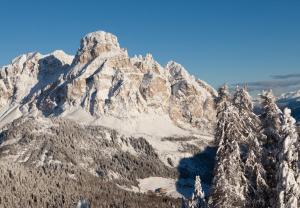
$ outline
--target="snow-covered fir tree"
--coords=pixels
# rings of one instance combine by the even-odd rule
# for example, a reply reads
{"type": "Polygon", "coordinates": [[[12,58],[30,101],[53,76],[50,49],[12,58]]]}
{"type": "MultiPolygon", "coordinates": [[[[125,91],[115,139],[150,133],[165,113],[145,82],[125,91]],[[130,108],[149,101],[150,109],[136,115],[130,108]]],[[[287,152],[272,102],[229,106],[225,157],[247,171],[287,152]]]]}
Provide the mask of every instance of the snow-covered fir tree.
{"type": "Polygon", "coordinates": [[[218,121],[217,125],[216,130],[215,142],[218,147],[220,142],[221,143],[225,135],[226,121],[227,121],[229,116],[230,116],[230,112],[228,110],[232,105],[230,96],[229,92],[228,87],[226,84],[218,89],[218,96],[216,99],[217,120],[218,121]]]}
{"type": "Polygon", "coordinates": [[[196,197],[200,197],[198,198],[204,199],[205,195],[203,190],[202,189],[200,176],[196,176],[195,178],[195,182],[194,195],[196,197]]]}
{"type": "Polygon", "coordinates": [[[299,208],[300,204],[299,198],[300,200],[299,165],[299,137],[296,129],[295,120],[291,115],[291,110],[286,108],[284,111],[282,129],[281,128],[282,140],[280,146],[278,157],[277,172],[277,208],[299,208]]]}
{"type": "Polygon", "coordinates": [[[233,96],[233,101],[232,99],[233,104],[236,108],[238,111],[239,117],[242,122],[242,124],[241,122],[242,127],[241,131],[243,135],[243,140],[240,139],[240,144],[253,145],[253,142],[259,142],[257,141],[263,139],[262,130],[262,126],[259,118],[253,111],[253,103],[251,97],[248,92],[247,92],[245,87],[241,88],[237,87],[237,88],[233,96]]]}
{"type": "Polygon", "coordinates": [[[240,145],[241,144],[246,145],[247,147],[245,151],[248,153],[249,147],[253,146],[252,145],[257,143],[265,137],[262,133],[262,127],[261,122],[259,118],[253,111],[253,104],[251,96],[250,96],[245,87],[241,88],[238,87],[233,95],[232,103],[236,108],[238,112],[239,118],[241,121],[240,126],[241,124],[241,132],[242,136],[240,140],[238,141],[240,145]]]}
{"type": "Polygon", "coordinates": [[[273,95],[272,91],[265,91],[260,95],[262,110],[262,114],[260,115],[265,135],[266,135],[266,140],[263,147],[263,155],[264,159],[263,164],[267,173],[266,181],[269,187],[269,194],[270,198],[268,202],[270,207],[276,207],[276,192],[277,182],[276,175],[278,166],[277,165],[277,155],[280,148],[281,135],[280,134],[281,130],[282,118],[282,112],[276,104],[276,100],[274,95],[273,95]]]}
{"type": "Polygon", "coordinates": [[[210,207],[221,208],[235,208],[245,207],[246,201],[246,196],[245,198],[247,188],[246,185],[246,180],[244,176],[242,166],[241,168],[241,163],[239,147],[236,141],[229,141],[226,139],[224,144],[223,144],[218,148],[217,157],[217,162],[214,174],[213,188],[211,197],[209,203],[210,207]]]}
{"type": "Polygon", "coordinates": [[[282,115],[282,112],[278,107],[276,103],[276,99],[271,90],[269,91],[264,91],[260,96],[261,104],[263,111],[260,117],[261,117],[262,122],[265,134],[266,134],[267,138],[267,143],[273,145],[278,146],[278,142],[280,139],[280,131],[282,115]]]}
{"type": "Polygon", "coordinates": [[[244,141],[240,141],[239,145],[243,151],[241,156],[242,156],[245,177],[247,178],[247,199],[246,201],[247,207],[266,207],[268,199],[268,187],[266,183],[266,172],[262,164],[262,153],[261,142],[265,137],[262,133],[262,129],[260,120],[258,116],[253,112],[253,103],[251,97],[247,91],[246,87],[240,88],[238,86],[233,96],[233,103],[238,110],[240,118],[243,122],[243,135],[244,141]]]}
{"type": "Polygon", "coordinates": [[[251,97],[247,91],[246,86],[245,86],[241,88],[238,85],[236,89],[236,90],[233,96],[233,103],[239,110],[240,111],[252,112],[253,108],[253,103],[251,97]]]}
{"type": "Polygon", "coordinates": [[[227,87],[224,86],[219,89],[219,96],[216,100],[217,108],[217,117],[218,121],[216,129],[216,143],[218,147],[216,158],[216,164],[213,183],[212,192],[209,202],[209,206],[218,208],[245,207],[246,201],[246,194],[247,186],[242,164],[240,148],[238,143],[243,137],[243,122],[240,118],[237,108],[232,103],[227,87]]]}
{"type": "Polygon", "coordinates": [[[197,208],[201,207],[226,208],[250,207],[257,208],[265,207],[288,208],[294,208],[299,207],[300,195],[300,164],[299,160],[300,142],[294,119],[290,116],[290,110],[286,109],[283,114],[276,104],[276,100],[271,91],[262,92],[261,101],[262,113],[258,117],[253,111],[253,104],[250,96],[245,88],[237,88],[231,99],[227,86],[223,86],[218,90],[219,95],[216,99],[217,119],[217,123],[215,137],[217,149],[213,183],[210,197],[207,204],[201,187],[200,178],[196,176],[195,185],[195,191],[192,199],[186,204],[185,208],[197,208]]]}
{"type": "Polygon", "coordinates": [[[230,94],[229,95],[229,90],[227,85],[224,85],[218,89],[218,97],[216,97],[215,102],[216,102],[216,106],[217,114],[221,113],[222,112],[230,105],[231,105],[230,94]]]}
{"type": "Polygon", "coordinates": [[[200,176],[196,176],[195,181],[195,185],[194,192],[192,196],[191,200],[190,200],[186,202],[186,208],[208,208],[207,203],[205,199],[205,195],[203,190],[202,189],[201,183],[200,176]]]}

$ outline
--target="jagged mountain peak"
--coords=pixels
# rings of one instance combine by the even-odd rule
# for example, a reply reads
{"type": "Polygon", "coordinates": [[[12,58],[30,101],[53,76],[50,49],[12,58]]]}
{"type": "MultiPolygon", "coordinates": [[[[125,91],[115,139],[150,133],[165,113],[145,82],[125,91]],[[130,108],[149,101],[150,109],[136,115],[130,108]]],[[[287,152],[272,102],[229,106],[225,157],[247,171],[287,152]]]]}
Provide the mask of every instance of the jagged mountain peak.
{"type": "Polygon", "coordinates": [[[73,57],[63,52],[58,50],[46,55],[43,55],[37,52],[32,52],[21,55],[15,58],[9,65],[5,66],[0,69],[0,92],[2,93],[0,97],[0,107],[14,103],[19,103],[32,92],[37,88],[37,83],[40,88],[45,86],[56,79],[62,74],[65,73],[68,68],[72,62],[73,57]],[[41,80],[44,80],[43,85],[41,80]]]}
{"type": "Polygon", "coordinates": [[[73,55],[70,55],[66,53],[62,50],[56,50],[51,53],[45,56],[49,56],[52,55],[62,62],[62,64],[67,64],[71,65],[73,61],[74,57],[73,55]]]}
{"type": "Polygon", "coordinates": [[[99,45],[111,45],[111,47],[119,48],[120,50],[120,46],[118,40],[116,36],[108,32],[102,31],[95,31],[97,32],[93,32],[89,33],[82,38],[81,41],[81,48],[92,47],[96,44],[99,45]]]}
{"type": "Polygon", "coordinates": [[[93,32],[86,35],[82,38],[80,43],[80,47],[75,57],[73,65],[80,64],[85,64],[97,58],[105,59],[110,58],[117,56],[128,56],[127,51],[124,49],[120,48],[117,37],[114,35],[110,33],[102,31],[95,31],[97,32],[93,32]]]}
{"type": "Polygon", "coordinates": [[[37,58],[39,59],[43,55],[37,52],[28,52],[30,53],[23,54],[19,56],[18,56],[12,60],[11,65],[19,65],[16,67],[22,68],[24,63],[30,61],[32,59],[37,58]]]}
{"type": "Polygon", "coordinates": [[[185,79],[190,76],[186,69],[180,64],[174,61],[169,61],[166,66],[166,70],[168,70],[170,74],[173,79],[178,80],[185,79]]]}

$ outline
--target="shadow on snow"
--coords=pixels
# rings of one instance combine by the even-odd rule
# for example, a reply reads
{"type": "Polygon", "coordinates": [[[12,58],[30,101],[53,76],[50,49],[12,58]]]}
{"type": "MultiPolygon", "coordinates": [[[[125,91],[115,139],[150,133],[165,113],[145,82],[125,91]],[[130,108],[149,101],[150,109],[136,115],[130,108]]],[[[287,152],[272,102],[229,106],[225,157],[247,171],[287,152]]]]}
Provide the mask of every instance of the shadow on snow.
{"type": "Polygon", "coordinates": [[[177,170],[178,168],[179,177],[176,183],[176,187],[177,191],[187,198],[191,198],[194,188],[195,176],[199,175],[201,179],[202,187],[206,195],[208,194],[212,183],[216,151],[216,148],[208,146],[202,151],[189,158],[185,158],[180,161],[177,170]]]}

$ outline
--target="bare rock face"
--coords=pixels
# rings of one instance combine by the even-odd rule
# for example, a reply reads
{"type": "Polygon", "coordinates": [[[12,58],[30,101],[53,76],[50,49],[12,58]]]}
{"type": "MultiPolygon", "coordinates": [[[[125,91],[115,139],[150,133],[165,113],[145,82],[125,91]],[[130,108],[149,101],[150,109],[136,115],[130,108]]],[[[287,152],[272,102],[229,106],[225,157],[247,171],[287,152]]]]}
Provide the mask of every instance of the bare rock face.
{"type": "Polygon", "coordinates": [[[0,107],[2,107],[13,102],[20,102],[26,95],[32,86],[36,84],[37,80],[38,72],[38,61],[41,59],[42,55],[38,53],[30,53],[18,57],[14,59],[10,65],[3,67],[0,71],[0,107]]]}
{"type": "Polygon", "coordinates": [[[80,47],[74,59],[60,51],[46,56],[39,54],[32,54],[24,55],[14,60],[12,64],[1,70],[0,85],[1,96],[0,101],[0,107],[12,102],[22,103],[22,111],[30,110],[33,105],[43,114],[47,116],[57,116],[66,114],[73,109],[81,109],[95,118],[106,116],[127,120],[136,118],[142,115],[167,115],[178,127],[186,129],[193,129],[210,128],[214,122],[215,113],[213,101],[215,94],[214,89],[202,81],[191,76],[181,65],[174,62],[169,62],[166,67],[163,67],[153,59],[152,55],[129,57],[127,51],[121,48],[115,35],[101,31],[88,34],[82,38],[80,47]]]}
{"type": "Polygon", "coordinates": [[[110,57],[114,56],[118,54],[122,54],[124,52],[120,47],[118,42],[117,37],[109,33],[107,33],[103,31],[97,31],[99,32],[95,32],[87,34],[81,41],[81,44],[74,61],[76,65],[78,62],[83,63],[87,63],[91,61],[97,57],[102,56],[104,59],[110,57]]]}
{"type": "Polygon", "coordinates": [[[213,96],[215,95],[214,90],[210,87],[207,89],[202,86],[202,81],[196,79],[192,76],[190,76],[186,70],[179,64],[174,62],[169,62],[166,67],[170,75],[171,90],[172,94],[170,101],[170,117],[176,122],[180,124],[185,123],[191,124],[192,127],[200,128],[206,125],[212,124],[214,120],[215,116],[214,111],[214,105],[213,96]]]}

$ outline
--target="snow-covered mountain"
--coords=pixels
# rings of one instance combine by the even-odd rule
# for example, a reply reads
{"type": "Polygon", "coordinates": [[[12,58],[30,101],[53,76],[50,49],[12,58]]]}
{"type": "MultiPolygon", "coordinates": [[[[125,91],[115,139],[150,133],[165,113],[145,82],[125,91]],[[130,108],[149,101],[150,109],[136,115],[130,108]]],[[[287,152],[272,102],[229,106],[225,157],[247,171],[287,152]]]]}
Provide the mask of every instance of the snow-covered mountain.
{"type": "Polygon", "coordinates": [[[175,132],[183,130],[208,130],[215,118],[213,100],[216,93],[212,87],[190,75],[182,65],[171,61],[164,68],[154,60],[152,55],[129,57],[127,51],[119,46],[116,36],[102,31],[88,34],[81,41],[81,45],[74,58],[61,51],[56,51],[51,54],[43,55],[36,53],[31,53],[20,56],[13,60],[11,64],[2,68],[0,78],[0,87],[1,97],[0,101],[1,113],[1,124],[28,113],[38,113],[47,116],[67,116],[79,121],[85,121],[114,127],[119,126],[122,130],[122,126],[126,126],[124,130],[132,132],[146,132],[152,122],[158,128],[163,124],[170,127],[163,130],[175,132]]]}
{"type": "Polygon", "coordinates": [[[80,47],[74,57],[61,51],[55,51],[51,54],[29,53],[15,58],[12,63],[0,69],[0,167],[1,177],[10,178],[6,184],[0,185],[2,190],[18,189],[17,193],[2,192],[8,200],[5,205],[9,207],[20,206],[42,207],[46,204],[56,207],[69,207],[75,202],[86,199],[96,206],[113,203],[117,206],[129,197],[130,207],[135,207],[135,203],[151,208],[157,201],[163,208],[165,202],[169,205],[179,203],[174,199],[164,199],[154,196],[150,201],[147,195],[140,195],[150,191],[177,198],[192,193],[195,175],[201,175],[205,189],[211,182],[214,152],[212,135],[216,117],[214,99],[217,93],[211,86],[189,74],[185,68],[172,60],[163,67],[150,55],[130,57],[125,49],[121,48],[115,35],[105,32],[99,31],[88,34],[82,38],[80,47]],[[119,199],[106,197],[112,192],[116,193],[119,199]],[[19,203],[13,198],[22,198],[29,199],[19,203]],[[47,192],[56,194],[53,199],[48,197],[47,192]],[[68,194],[63,194],[61,187],[69,190],[68,194]],[[108,188],[99,192],[97,186],[108,188]],[[82,190],[78,190],[77,186],[82,186],[82,190]],[[38,187],[41,194],[33,187],[38,187]],[[126,195],[124,191],[131,193],[126,195]],[[103,202],[96,198],[102,198],[103,202]]]}

